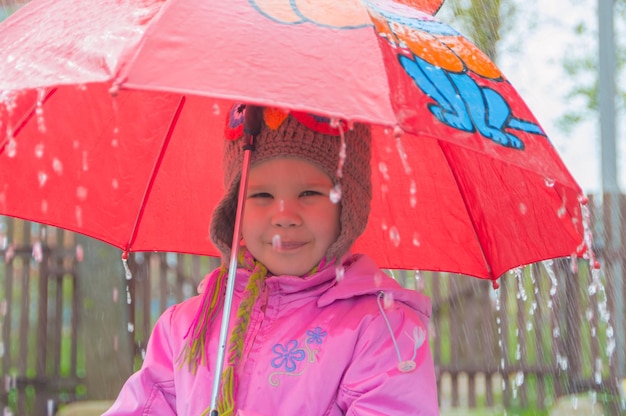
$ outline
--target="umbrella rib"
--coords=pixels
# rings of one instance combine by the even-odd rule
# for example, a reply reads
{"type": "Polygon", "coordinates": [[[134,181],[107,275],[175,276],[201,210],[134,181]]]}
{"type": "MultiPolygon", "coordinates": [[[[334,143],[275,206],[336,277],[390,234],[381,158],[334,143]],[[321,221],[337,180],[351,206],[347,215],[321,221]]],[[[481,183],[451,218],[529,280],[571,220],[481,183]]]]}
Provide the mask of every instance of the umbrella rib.
{"type": "MultiPolygon", "coordinates": [[[[473,218],[469,213],[470,213],[468,204],[464,194],[460,191],[459,193],[465,207],[465,210],[468,214],[473,232],[477,241],[479,242],[478,246],[484,262],[489,278],[494,284],[494,289],[497,284],[496,281],[497,277],[494,277],[493,272],[489,263],[487,260],[485,253],[480,242],[479,235],[476,230],[477,228],[473,218]]],[[[458,189],[460,183],[457,176],[456,171],[453,169],[447,154],[439,139],[437,142],[446,160],[458,189]]]]}
{"type": "Polygon", "coordinates": [[[157,173],[161,164],[178,120],[187,97],[182,96],[170,121],[167,132],[162,143],[159,154],[151,170],[149,180],[144,192],[134,224],[128,241],[124,250],[126,253],[130,251],[131,247],[135,240],[137,235],[138,229],[144,213],[146,205],[155,181],[157,173]]]}

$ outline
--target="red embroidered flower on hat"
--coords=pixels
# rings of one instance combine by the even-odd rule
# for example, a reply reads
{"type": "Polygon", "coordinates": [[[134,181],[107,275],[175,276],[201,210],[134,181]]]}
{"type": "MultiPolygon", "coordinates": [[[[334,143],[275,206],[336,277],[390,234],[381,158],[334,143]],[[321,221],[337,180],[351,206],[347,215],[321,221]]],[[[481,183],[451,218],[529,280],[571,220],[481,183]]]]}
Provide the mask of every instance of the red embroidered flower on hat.
{"type": "Polygon", "coordinates": [[[335,136],[339,136],[342,130],[346,131],[346,124],[344,120],[339,121],[335,124],[330,118],[313,114],[300,112],[291,112],[292,116],[309,129],[319,133],[335,136]],[[340,130],[339,126],[341,126],[341,130],[340,130]]]}

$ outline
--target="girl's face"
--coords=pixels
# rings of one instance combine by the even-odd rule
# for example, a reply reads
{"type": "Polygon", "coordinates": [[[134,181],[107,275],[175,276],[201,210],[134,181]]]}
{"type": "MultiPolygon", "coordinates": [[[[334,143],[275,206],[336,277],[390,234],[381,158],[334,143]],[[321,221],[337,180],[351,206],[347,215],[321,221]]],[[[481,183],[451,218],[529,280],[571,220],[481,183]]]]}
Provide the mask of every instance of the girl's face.
{"type": "Polygon", "coordinates": [[[280,158],[262,162],[253,166],[249,172],[247,197],[242,226],[243,243],[254,257],[266,266],[269,272],[274,275],[288,275],[301,276],[311,271],[324,257],[330,245],[337,239],[340,229],[340,206],[331,202],[329,195],[334,183],[322,170],[310,163],[299,159],[280,158]]]}

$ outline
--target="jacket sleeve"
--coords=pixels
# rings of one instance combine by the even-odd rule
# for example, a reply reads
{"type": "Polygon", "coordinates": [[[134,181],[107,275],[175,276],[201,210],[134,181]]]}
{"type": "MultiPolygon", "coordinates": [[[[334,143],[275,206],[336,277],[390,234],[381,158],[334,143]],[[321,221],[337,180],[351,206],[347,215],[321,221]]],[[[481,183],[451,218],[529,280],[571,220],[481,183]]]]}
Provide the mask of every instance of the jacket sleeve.
{"type": "Polygon", "coordinates": [[[427,317],[421,319],[417,312],[400,302],[396,302],[392,308],[385,309],[369,323],[360,337],[355,349],[352,362],[346,371],[338,393],[338,404],[346,416],[395,415],[428,416],[439,415],[437,390],[434,366],[428,339],[427,317]]]}
{"type": "Polygon", "coordinates": [[[148,341],[145,358],[142,367],[126,381],[113,405],[103,416],[115,416],[148,415],[156,414],[165,416],[170,415],[176,415],[176,399],[174,385],[174,371],[173,354],[170,341],[170,332],[172,315],[176,305],[166,310],[158,319],[148,341]]]}

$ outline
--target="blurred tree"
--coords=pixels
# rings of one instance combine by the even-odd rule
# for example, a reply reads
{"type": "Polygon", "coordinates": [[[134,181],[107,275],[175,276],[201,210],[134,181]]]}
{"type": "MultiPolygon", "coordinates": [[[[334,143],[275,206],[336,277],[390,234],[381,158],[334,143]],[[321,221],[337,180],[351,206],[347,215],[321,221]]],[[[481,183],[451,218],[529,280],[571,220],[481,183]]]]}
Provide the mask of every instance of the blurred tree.
{"type": "Polygon", "coordinates": [[[462,32],[493,60],[497,62],[498,50],[498,42],[514,28],[516,19],[517,6],[514,0],[447,0],[440,11],[444,18],[449,17],[454,21],[453,25],[462,32]]]}
{"type": "MultiPolygon", "coordinates": [[[[587,21],[581,21],[574,25],[574,42],[580,46],[576,48],[568,48],[568,52],[563,58],[563,67],[567,75],[574,81],[573,86],[565,98],[570,102],[576,102],[581,103],[577,106],[568,106],[567,110],[560,119],[558,125],[565,133],[569,133],[582,122],[597,119],[599,110],[598,93],[598,34],[597,19],[591,19],[587,21]]],[[[616,112],[626,108],[626,16],[626,0],[605,0],[614,2],[615,55],[616,65],[616,112]]],[[[577,4],[581,0],[570,0],[570,4],[577,4]]]]}

